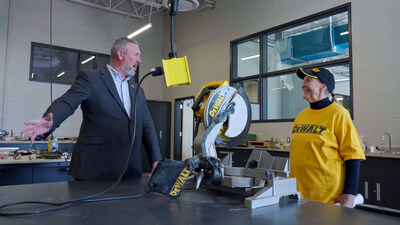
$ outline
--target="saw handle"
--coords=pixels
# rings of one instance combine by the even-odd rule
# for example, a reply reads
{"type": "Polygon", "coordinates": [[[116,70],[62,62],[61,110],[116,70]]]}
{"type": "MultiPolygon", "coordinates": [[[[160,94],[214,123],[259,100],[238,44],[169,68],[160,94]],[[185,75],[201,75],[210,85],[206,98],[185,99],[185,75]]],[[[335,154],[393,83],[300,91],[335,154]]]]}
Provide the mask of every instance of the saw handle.
{"type": "Polygon", "coordinates": [[[195,139],[198,133],[199,126],[201,121],[201,117],[196,117],[195,129],[194,130],[193,139],[195,139]]]}
{"type": "Polygon", "coordinates": [[[210,92],[211,91],[207,88],[204,88],[199,95],[194,104],[192,107],[192,110],[196,112],[197,111],[199,111],[201,107],[200,104],[202,101],[205,95],[209,94],[210,92]]]}

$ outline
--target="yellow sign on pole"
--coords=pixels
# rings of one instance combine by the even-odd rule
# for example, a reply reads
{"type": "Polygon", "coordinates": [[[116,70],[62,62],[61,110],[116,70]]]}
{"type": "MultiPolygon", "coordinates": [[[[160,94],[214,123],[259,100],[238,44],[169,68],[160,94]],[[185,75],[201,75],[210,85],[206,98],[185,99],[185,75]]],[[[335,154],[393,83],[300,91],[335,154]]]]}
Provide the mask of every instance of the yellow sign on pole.
{"type": "Polygon", "coordinates": [[[164,71],[166,84],[167,88],[171,86],[176,86],[184,84],[190,84],[191,82],[190,77],[187,60],[186,56],[185,56],[181,58],[174,58],[167,60],[162,60],[163,68],[164,71]]]}

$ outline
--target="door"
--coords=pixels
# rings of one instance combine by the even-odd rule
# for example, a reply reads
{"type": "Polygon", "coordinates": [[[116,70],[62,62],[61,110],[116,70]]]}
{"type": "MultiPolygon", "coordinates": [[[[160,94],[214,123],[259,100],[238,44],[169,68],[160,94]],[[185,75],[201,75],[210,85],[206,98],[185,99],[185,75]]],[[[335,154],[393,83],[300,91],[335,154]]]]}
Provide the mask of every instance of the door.
{"type": "Polygon", "coordinates": [[[364,204],[373,204],[375,203],[374,196],[372,188],[373,184],[372,176],[372,172],[371,172],[367,170],[363,170],[361,167],[360,169],[359,178],[358,189],[358,193],[362,194],[364,198],[364,204]]]}
{"type": "MultiPolygon", "coordinates": [[[[170,144],[171,132],[171,102],[159,101],[147,100],[146,103],[154,123],[160,147],[161,155],[162,158],[170,158],[170,144]]],[[[146,153],[142,146],[142,166],[143,172],[148,173],[146,172],[151,172],[151,166],[146,153]]]]}
{"type": "Polygon", "coordinates": [[[375,204],[381,206],[395,209],[400,210],[400,195],[397,193],[400,189],[400,176],[398,172],[392,171],[394,172],[373,172],[373,192],[375,200],[375,204]]]}
{"type": "Polygon", "coordinates": [[[185,98],[175,99],[175,111],[174,134],[174,160],[184,160],[193,156],[193,148],[192,150],[193,142],[193,138],[194,116],[193,111],[191,108],[194,102],[194,97],[189,97],[185,98]]]}

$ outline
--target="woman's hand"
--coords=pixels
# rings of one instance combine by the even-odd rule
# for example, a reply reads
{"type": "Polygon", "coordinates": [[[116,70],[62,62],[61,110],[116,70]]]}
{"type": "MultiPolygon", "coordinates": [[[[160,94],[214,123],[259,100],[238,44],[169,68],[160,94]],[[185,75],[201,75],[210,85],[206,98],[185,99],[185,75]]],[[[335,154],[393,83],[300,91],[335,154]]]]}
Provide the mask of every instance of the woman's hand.
{"type": "Polygon", "coordinates": [[[349,194],[343,194],[338,198],[336,199],[336,203],[340,203],[340,206],[344,207],[353,208],[354,208],[354,203],[355,195],[349,194]]]}

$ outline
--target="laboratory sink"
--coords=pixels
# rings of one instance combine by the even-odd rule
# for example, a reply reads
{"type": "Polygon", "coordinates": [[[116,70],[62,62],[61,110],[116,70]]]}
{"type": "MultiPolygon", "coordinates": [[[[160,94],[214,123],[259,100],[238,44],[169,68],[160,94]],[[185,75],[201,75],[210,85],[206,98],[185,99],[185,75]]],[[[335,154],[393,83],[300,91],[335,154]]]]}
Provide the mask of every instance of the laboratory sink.
{"type": "Polygon", "coordinates": [[[375,149],[373,152],[369,151],[364,154],[367,156],[377,157],[392,158],[400,158],[400,154],[398,154],[396,153],[398,152],[400,153],[400,147],[396,146],[391,148],[391,152],[389,151],[389,147],[385,146],[386,147],[382,147],[378,146],[379,150],[375,149]]]}
{"type": "Polygon", "coordinates": [[[400,154],[400,147],[396,146],[395,147],[391,147],[391,151],[388,146],[381,147],[383,146],[377,146],[377,147],[374,152],[370,152],[372,153],[381,154],[400,154]]]}

